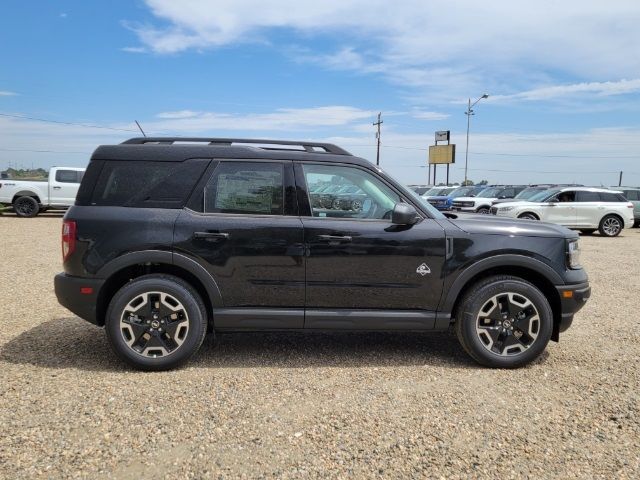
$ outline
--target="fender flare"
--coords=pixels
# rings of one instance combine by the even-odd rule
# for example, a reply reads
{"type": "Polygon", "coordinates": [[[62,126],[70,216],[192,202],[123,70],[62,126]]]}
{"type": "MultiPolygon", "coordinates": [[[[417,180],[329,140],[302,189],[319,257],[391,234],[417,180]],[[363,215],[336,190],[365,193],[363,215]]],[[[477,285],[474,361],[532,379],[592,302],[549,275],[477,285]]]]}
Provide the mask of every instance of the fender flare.
{"type": "Polygon", "coordinates": [[[40,202],[40,197],[38,193],[32,191],[26,190],[21,190],[13,195],[12,202],[13,203],[17,198],[25,196],[37,198],[40,202]]]}
{"type": "Polygon", "coordinates": [[[102,267],[96,274],[97,278],[107,279],[119,271],[132,266],[140,264],[156,263],[172,265],[180,268],[188,272],[199,280],[202,284],[207,292],[213,307],[223,307],[221,292],[215,280],[207,270],[197,261],[185,255],[169,251],[155,250],[145,250],[127,253],[112,260],[102,267]]]}
{"type": "Polygon", "coordinates": [[[486,258],[473,263],[460,273],[451,285],[438,310],[440,312],[446,312],[451,313],[460,293],[472,278],[486,270],[497,267],[520,267],[532,270],[541,275],[554,285],[561,285],[565,284],[563,278],[552,268],[543,262],[534,258],[523,255],[513,254],[504,254],[486,258]]]}

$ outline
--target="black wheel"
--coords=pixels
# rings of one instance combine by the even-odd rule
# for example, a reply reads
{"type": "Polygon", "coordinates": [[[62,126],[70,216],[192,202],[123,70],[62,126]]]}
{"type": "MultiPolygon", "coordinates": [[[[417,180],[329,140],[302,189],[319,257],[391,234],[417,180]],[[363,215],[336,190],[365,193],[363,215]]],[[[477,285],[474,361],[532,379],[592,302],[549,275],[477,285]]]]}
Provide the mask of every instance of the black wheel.
{"type": "Polygon", "coordinates": [[[609,237],[614,237],[620,234],[623,228],[623,224],[621,219],[614,215],[606,215],[601,221],[598,229],[601,235],[609,237]]]}
{"type": "Polygon", "coordinates": [[[35,217],[39,211],[39,205],[36,199],[32,197],[27,196],[23,196],[16,199],[13,204],[13,209],[17,216],[27,218],[35,217]]]}
{"type": "Polygon", "coordinates": [[[123,286],[113,297],[107,311],[105,329],[112,348],[118,357],[133,367],[143,370],[167,370],[185,363],[200,347],[205,337],[207,325],[206,309],[202,300],[196,291],[187,283],[179,278],[169,275],[153,274],[140,277],[123,286]]]}
{"type": "Polygon", "coordinates": [[[550,339],[553,328],[553,314],[546,298],[538,288],[521,278],[510,276],[493,276],[482,281],[472,287],[465,295],[456,311],[456,331],[459,341],[468,354],[479,363],[488,367],[515,368],[525,365],[538,357],[545,349],[550,339]]]}
{"type": "Polygon", "coordinates": [[[490,208],[488,207],[481,207],[477,209],[476,212],[480,214],[490,214],[490,208]]]}
{"type": "Polygon", "coordinates": [[[586,235],[590,235],[592,234],[597,230],[595,229],[581,229],[580,232],[586,235]]]}
{"type": "Polygon", "coordinates": [[[533,220],[539,220],[539,218],[535,215],[531,213],[526,212],[526,213],[521,214],[518,218],[522,219],[533,220]]]}

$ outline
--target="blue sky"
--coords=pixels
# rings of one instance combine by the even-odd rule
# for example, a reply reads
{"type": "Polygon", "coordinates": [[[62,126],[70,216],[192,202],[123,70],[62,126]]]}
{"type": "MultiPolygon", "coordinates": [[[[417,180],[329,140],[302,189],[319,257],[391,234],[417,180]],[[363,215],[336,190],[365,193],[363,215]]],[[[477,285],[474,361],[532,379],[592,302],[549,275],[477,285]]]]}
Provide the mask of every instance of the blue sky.
{"type": "Polygon", "coordinates": [[[640,4],[636,1],[494,1],[484,4],[472,0],[387,2],[382,0],[270,1],[147,0],[98,2],[5,0],[0,25],[0,170],[14,164],[26,166],[83,165],[97,144],[118,142],[136,134],[135,118],[149,134],[163,135],[280,138],[332,141],[365,158],[375,160],[374,119],[380,110],[383,116],[381,166],[405,183],[426,183],[426,155],[435,130],[451,130],[458,158],[450,173],[454,182],[463,179],[466,125],[465,100],[487,93],[491,96],[478,104],[471,122],[468,177],[506,183],[570,182],[614,184],[623,169],[625,184],[640,184],[640,28],[640,4]]]}

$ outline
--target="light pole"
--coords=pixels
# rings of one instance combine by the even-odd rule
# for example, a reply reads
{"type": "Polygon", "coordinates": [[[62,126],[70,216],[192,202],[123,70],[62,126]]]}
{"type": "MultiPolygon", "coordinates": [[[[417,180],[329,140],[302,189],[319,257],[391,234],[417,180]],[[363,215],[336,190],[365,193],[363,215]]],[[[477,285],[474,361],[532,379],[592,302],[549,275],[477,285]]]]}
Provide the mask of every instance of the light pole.
{"type": "Polygon", "coordinates": [[[468,161],[469,139],[470,117],[475,114],[472,109],[480,100],[485,99],[489,97],[489,95],[485,93],[472,104],[470,98],[468,100],[468,108],[465,113],[467,116],[467,124],[466,143],[465,160],[465,164],[464,183],[467,184],[467,173],[468,161]]]}

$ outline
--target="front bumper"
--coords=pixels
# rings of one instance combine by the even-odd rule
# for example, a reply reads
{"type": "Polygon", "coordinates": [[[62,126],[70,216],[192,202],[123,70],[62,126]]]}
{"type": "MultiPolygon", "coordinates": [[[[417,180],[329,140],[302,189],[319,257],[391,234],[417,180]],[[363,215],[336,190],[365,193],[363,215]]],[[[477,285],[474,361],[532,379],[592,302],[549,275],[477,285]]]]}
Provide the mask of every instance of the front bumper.
{"type": "Polygon", "coordinates": [[[572,324],[574,315],[582,308],[590,296],[591,294],[591,288],[588,282],[571,285],[556,286],[560,297],[561,307],[561,313],[558,325],[557,334],[566,331],[572,324]]]}
{"type": "Polygon", "coordinates": [[[104,279],[90,279],[71,276],[64,273],[61,273],[55,276],[54,281],[55,292],[59,303],[76,315],[89,322],[98,325],[97,312],[98,295],[104,283],[104,279]]]}

